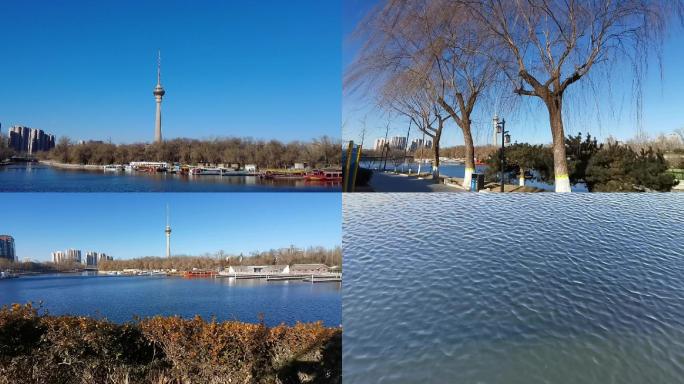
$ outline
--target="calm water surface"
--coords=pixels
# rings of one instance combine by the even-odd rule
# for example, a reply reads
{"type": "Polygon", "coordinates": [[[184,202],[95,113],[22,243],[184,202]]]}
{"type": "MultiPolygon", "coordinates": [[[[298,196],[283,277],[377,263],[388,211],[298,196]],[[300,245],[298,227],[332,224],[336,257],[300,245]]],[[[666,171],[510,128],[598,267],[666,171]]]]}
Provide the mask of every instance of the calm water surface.
{"type": "Polygon", "coordinates": [[[341,186],[332,184],[310,183],[303,180],[266,180],[253,176],[193,176],[159,173],[155,174],[141,173],[118,173],[98,171],[70,170],[64,170],[37,164],[15,164],[17,165],[0,166],[0,191],[7,192],[228,192],[232,191],[249,192],[263,191],[267,192],[282,191],[341,191],[341,186]]]}
{"type": "Polygon", "coordinates": [[[341,292],[339,283],[308,283],[295,281],[269,282],[262,280],[236,280],[227,278],[213,279],[185,279],[177,277],[115,276],[87,276],[62,274],[25,277],[0,281],[0,305],[13,303],[40,302],[52,314],[65,314],[101,316],[116,322],[130,321],[134,316],[178,315],[188,318],[200,315],[207,319],[214,315],[220,320],[237,320],[256,323],[261,312],[267,324],[322,321],[328,326],[339,326],[341,322],[341,292]]]}
{"type": "Polygon", "coordinates": [[[345,282],[343,290],[344,344],[343,366],[345,383],[684,383],[684,194],[465,195],[447,194],[346,194],[343,199],[343,239],[345,282]]]}

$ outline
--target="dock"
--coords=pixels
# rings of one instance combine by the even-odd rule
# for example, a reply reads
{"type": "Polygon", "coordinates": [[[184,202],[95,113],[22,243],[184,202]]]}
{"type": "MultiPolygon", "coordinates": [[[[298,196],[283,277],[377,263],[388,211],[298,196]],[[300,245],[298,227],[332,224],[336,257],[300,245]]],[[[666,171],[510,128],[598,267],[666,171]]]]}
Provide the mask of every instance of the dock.
{"type": "Polygon", "coordinates": [[[302,279],[306,282],[317,283],[340,282],[342,281],[341,276],[317,276],[313,275],[302,279]]]}
{"type": "Polygon", "coordinates": [[[300,274],[259,274],[237,273],[231,274],[218,274],[214,275],[214,278],[232,278],[237,280],[250,279],[264,279],[267,281],[287,281],[292,280],[309,282],[313,283],[330,282],[341,282],[342,280],[341,274],[320,274],[316,275],[300,274]]]}

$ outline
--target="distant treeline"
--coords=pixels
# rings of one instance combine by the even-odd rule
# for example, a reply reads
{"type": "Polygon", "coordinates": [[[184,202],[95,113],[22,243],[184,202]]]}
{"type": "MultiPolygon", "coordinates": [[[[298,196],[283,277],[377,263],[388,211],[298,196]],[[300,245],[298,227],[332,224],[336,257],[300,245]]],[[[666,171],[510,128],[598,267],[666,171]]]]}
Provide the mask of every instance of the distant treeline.
{"type": "Polygon", "coordinates": [[[99,383],[300,383],[303,376],[310,377],[312,383],[341,383],[341,328],[325,328],[321,323],[297,324],[293,326],[280,325],[275,327],[231,321],[227,322],[205,321],[199,317],[192,319],[182,319],[178,317],[157,317],[121,324],[80,316],[55,316],[41,315],[32,306],[14,305],[0,309],[0,383],[62,383],[66,384],[99,383]]]}
{"type": "Polygon", "coordinates": [[[189,256],[157,257],[145,257],[132,259],[100,261],[97,269],[104,270],[143,269],[149,270],[158,269],[175,269],[181,271],[187,271],[193,268],[206,269],[222,269],[232,265],[289,265],[299,263],[320,263],[329,266],[342,266],[342,252],[340,247],[329,249],[322,247],[313,247],[303,250],[273,250],[255,253],[247,256],[236,255],[225,255],[221,252],[211,256],[189,256]]]}
{"type": "Polygon", "coordinates": [[[81,264],[59,264],[35,262],[11,261],[0,257],[0,270],[9,270],[23,272],[32,272],[41,273],[60,272],[69,271],[82,268],[81,264]]]}
{"type": "Polygon", "coordinates": [[[253,164],[263,168],[282,168],[291,166],[295,163],[305,162],[314,167],[339,166],[341,159],[341,141],[324,136],[309,142],[297,141],[285,143],[275,140],[256,140],[249,138],[222,138],[210,140],[201,140],[182,138],[169,140],[159,143],[116,144],[97,142],[75,143],[66,137],[61,137],[53,150],[38,155],[43,159],[65,163],[102,165],[128,163],[132,161],[154,161],[179,162],[184,164],[211,163],[240,164],[238,165],[253,164]]]}

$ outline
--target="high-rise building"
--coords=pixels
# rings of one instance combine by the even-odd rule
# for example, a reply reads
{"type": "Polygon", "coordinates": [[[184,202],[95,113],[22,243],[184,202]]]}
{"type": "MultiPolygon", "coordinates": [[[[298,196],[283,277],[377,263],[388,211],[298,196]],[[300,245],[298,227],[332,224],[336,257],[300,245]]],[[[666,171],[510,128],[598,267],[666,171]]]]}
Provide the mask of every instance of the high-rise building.
{"type": "Polygon", "coordinates": [[[98,253],[94,251],[88,251],[84,260],[84,264],[87,266],[97,266],[98,258],[98,253]]]}
{"type": "Polygon", "coordinates": [[[160,73],[161,61],[160,51],[158,52],[158,58],[157,84],[153,92],[156,101],[155,134],[155,142],[159,143],[162,142],[161,112],[161,107],[162,99],[165,94],[165,91],[161,85],[161,77],[160,73]]]}
{"type": "Polygon", "coordinates": [[[374,149],[377,151],[382,151],[383,149],[383,148],[387,142],[388,141],[384,138],[378,138],[377,140],[376,138],[374,145],[374,149]]]}
{"type": "Polygon", "coordinates": [[[51,134],[47,134],[43,130],[21,126],[12,126],[9,130],[8,145],[18,152],[32,154],[39,151],[47,151],[55,147],[55,136],[51,134]]]}
{"type": "Polygon", "coordinates": [[[428,149],[432,148],[432,142],[431,140],[417,139],[413,139],[410,146],[410,151],[414,151],[422,147],[428,149]]]}
{"type": "Polygon", "coordinates": [[[66,251],[66,258],[68,261],[72,261],[77,263],[81,263],[81,250],[73,249],[69,249],[67,250],[66,251]]]}
{"type": "Polygon", "coordinates": [[[113,257],[109,256],[104,253],[99,252],[91,251],[86,252],[85,258],[81,258],[81,251],[74,249],[69,249],[65,251],[56,251],[51,253],[52,261],[54,263],[64,263],[66,262],[81,263],[87,266],[97,266],[101,260],[113,260],[113,257]]]}
{"type": "Polygon", "coordinates": [[[16,261],[15,246],[13,237],[8,235],[0,235],[0,258],[5,259],[12,261],[16,261]]]}
{"type": "Polygon", "coordinates": [[[395,136],[391,138],[390,139],[389,144],[391,149],[403,150],[406,148],[407,140],[407,138],[403,136],[395,136]]]}
{"type": "Polygon", "coordinates": [[[81,263],[81,251],[76,249],[69,249],[65,251],[56,251],[51,253],[53,263],[59,263],[70,262],[81,263]]]}
{"type": "Polygon", "coordinates": [[[106,253],[98,253],[97,263],[99,264],[101,262],[107,260],[113,260],[113,257],[105,254],[106,253]]]}
{"type": "Polygon", "coordinates": [[[62,251],[56,251],[51,253],[51,258],[53,263],[61,263],[65,261],[66,260],[65,255],[66,254],[62,251]]]}

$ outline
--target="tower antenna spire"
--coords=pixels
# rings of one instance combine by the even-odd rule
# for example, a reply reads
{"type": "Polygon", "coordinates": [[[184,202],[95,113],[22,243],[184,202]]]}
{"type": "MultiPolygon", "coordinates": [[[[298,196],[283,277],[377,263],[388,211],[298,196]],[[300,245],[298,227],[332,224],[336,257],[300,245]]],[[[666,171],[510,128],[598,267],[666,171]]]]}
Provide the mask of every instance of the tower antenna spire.
{"type": "Polygon", "coordinates": [[[169,211],[169,206],[167,202],[166,209],[166,223],[165,232],[164,230],[166,237],[166,258],[170,257],[171,253],[170,246],[170,239],[171,233],[172,231],[170,226],[169,211]]]}
{"type": "Polygon", "coordinates": [[[157,76],[158,80],[158,85],[160,85],[160,81],[161,65],[161,57],[160,48],[158,51],[158,72],[157,76]]]}

